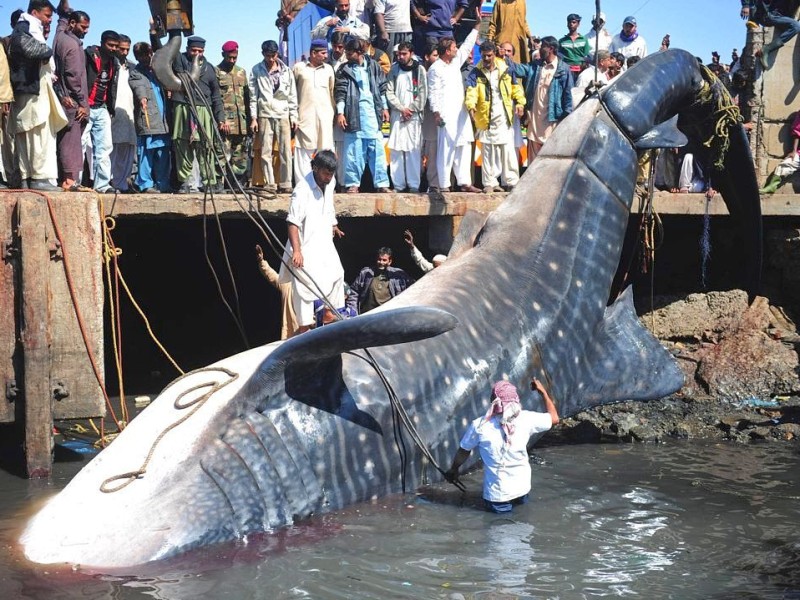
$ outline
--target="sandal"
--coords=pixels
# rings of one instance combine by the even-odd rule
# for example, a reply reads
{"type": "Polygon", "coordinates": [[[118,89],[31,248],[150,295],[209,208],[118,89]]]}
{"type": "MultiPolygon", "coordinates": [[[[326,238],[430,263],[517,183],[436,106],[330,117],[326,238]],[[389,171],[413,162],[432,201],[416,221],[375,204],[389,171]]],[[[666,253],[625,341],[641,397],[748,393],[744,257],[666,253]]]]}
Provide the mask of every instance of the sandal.
{"type": "Polygon", "coordinates": [[[92,189],[81,185],[76,181],[69,186],[61,185],[62,189],[66,192],[91,192],[92,189]]]}

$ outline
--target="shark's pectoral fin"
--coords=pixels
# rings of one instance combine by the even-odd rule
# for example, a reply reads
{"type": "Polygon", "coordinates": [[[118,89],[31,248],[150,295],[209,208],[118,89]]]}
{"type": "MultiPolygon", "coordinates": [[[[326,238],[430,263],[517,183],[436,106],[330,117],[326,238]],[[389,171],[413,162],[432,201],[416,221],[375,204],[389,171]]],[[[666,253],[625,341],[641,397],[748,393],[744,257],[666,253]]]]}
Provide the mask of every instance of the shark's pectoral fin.
{"type": "Polygon", "coordinates": [[[309,362],[294,362],[287,366],[285,372],[285,389],[288,396],[294,400],[337,416],[382,435],[382,429],[377,421],[372,415],[358,407],[351,393],[343,380],[341,355],[331,358],[309,362]]]}
{"type": "MultiPolygon", "coordinates": [[[[343,320],[289,339],[273,352],[261,366],[259,376],[254,379],[254,386],[263,388],[266,382],[283,380],[286,392],[292,399],[338,416],[381,434],[381,427],[369,413],[359,409],[342,376],[342,354],[360,349],[415,341],[437,336],[454,328],[459,322],[452,314],[437,308],[414,306],[368,313],[355,318],[343,320]]],[[[264,410],[266,404],[259,404],[255,410],[264,410]]]]}
{"type": "Polygon", "coordinates": [[[289,339],[270,355],[266,368],[277,367],[296,362],[306,363],[339,356],[345,352],[366,348],[397,344],[422,340],[442,334],[456,327],[458,320],[449,312],[436,308],[421,306],[412,306],[396,309],[368,313],[355,318],[342,320],[289,339]]]}
{"type": "Polygon", "coordinates": [[[293,399],[341,417],[379,433],[381,428],[372,416],[358,408],[342,377],[342,354],[360,349],[416,341],[439,335],[454,328],[459,322],[452,314],[437,308],[416,306],[373,312],[354,318],[340,321],[308,332],[285,341],[261,364],[256,375],[248,383],[242,395],[262,398],[252,408],[262,413],[269,404],[270,396],[262,391],[276,384],[293,399]]]}
{"type": "Polygon", "coordinates": [[[678,119],[678,115],[673,116],[675,117],[661,123],[645,133],[635,143],[636,148],[642,150],[647,149],[670,148],[676,148],[686,146],[688,139],[685,134],[680,131],[677,125],[678,119]]]}
{"type": "Polygon", "coordinates": [[[628,287],[605,312],[605,317],[598,326],[588,345],[585,357],[588,366],[586,379],[580,382],[573,398],[580,409],[602,404],[631,400],[649,400],[661,398],[679,390],[683,385],[684,377],[675,360],[653,335],[640,324],[634,310],[632,288],[628,287]]]}

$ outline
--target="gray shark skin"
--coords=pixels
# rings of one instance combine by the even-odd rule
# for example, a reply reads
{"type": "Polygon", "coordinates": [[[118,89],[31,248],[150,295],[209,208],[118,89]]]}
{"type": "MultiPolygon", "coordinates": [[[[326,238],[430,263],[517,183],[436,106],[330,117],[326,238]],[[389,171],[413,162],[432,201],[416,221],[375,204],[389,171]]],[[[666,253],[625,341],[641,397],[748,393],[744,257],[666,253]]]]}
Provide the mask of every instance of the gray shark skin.
{"type": "MultiPolygon", "coordinates": [[[[306,516],[400,491],[402,475],[388,393],[362,349],[369,348],[436,460],[446,468],[469,421],[487,410],[490,384],[505,377],[524,389],[532,376],[546,371],[559,411],[564,417],[600,403],[660,398],[681,388],[684,379],[671,355],[637,322],[629,290],[609,305],[609,295],[629,217],[637,168],[636,140],[689,104],[700,83],[694,58],[683,51],[671,51],[640,62],[605,93],[613,120],[596,99],[585,101],[557,130],[507,200],[486,220],[471,248],[446,262],[389,303],[365,315],[233,356],[185,377],[170,386],[30,521],[20,540],[27,558],[37,563],[69,563],[113,570],[129,568],[213,543],[234,540],[291,523],[306,516]],[[141,468],[145,472],[111,494],[99,491],[105,480],[141,468]],[[659,86],[643,85],[657,75],[659,86]]],[[[407,438],[407,489],[441,479],[407,438]]],[[[749,174],[741,170],[738,201],[745,207],[749,174]]]]}

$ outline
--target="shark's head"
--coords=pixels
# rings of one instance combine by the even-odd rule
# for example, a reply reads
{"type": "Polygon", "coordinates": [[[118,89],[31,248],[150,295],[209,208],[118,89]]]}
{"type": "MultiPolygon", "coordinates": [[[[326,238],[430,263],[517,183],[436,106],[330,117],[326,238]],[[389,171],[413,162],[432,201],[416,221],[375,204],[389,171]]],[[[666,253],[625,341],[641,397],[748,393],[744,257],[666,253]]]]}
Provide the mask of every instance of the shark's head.
{"type": "Polygon", "coordinates": [[[318,369],[335,369],[338,360],[341,375],[341,354],[359,348],[401,343],[438,335],[456,326],[455,317],[438,309],[415,307],[378,313],[336,323],[283,342],[251,350],[190,373],[173,383],[29,522],[20,540],[27,559],[44,564],[62,563],[116,569],[166,558],[190,549],[270,530],[317,511],[322,506],[324,466],[310,463],[307,446],[326,434],[316,419],[290,424],[296,406],[312,406],[371,429],[381,429],[381,425],[355,406],[341,405],[345,395],[315,387],[314,382],[326,379],[318,369]]]}

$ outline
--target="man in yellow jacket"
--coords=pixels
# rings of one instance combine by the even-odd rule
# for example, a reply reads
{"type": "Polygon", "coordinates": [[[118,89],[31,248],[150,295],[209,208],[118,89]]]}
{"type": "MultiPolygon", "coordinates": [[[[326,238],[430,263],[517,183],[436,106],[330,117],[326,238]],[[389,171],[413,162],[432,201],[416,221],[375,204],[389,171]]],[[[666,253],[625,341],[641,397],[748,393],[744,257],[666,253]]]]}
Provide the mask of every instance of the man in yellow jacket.
{"type": "Polygon", "coordinates": [[[525,104],[525,96],[522,88],[515,75],[509,71],[507,64],[503,59],[497,57],[497,46],[491,41],[486,41],[480,46],[481,54],[481,61],[471,73],[467,80],[465,105],[471,116],[478,132],[477,139],[481,144],[484,193],[491,193],[502,183],[504,189],[508,190],[519,182],[519,170],[514,139],[513,120],[514,114],[521,117],[525,104]]]}

